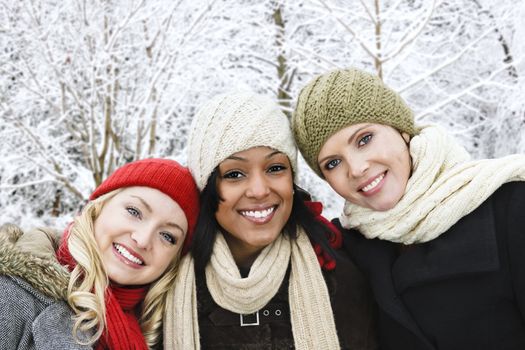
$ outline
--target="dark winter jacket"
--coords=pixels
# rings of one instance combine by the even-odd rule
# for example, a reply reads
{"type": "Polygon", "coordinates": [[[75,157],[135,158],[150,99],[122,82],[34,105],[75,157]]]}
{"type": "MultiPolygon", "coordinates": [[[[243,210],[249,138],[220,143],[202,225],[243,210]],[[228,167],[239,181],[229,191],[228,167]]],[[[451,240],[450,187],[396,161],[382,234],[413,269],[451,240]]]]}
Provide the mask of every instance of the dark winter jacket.
{"type": "Polygon", "coordinates": [[[410,246],[401,250],[397,244],[376,239],[368,240],[355,231],[348,231],[344,234],[346,248],[370,281],[378,306],[380,343],[383,350],[437,349],[442,350],[525,350],[525,182],[505,184],[474,211],[463,218],[438,238],[429,242],[410,246]]]}
{"type": "MultiPolygon", "coordinates": [[[[19,250],[17,243],[23,232],[13,225],[5,225],[0,228],[0,349],[53,349],[91,349],[91,347],[78,345],[72,337],[72,311],[64,300],[67,289],[68,273],[55,259],[47,258],[39,254],[19,250]]],[[[44,234],[44,231],[34,231],[27,234],[44,234]]],[[[80,334],[82,340],[86,335],[80,334]]]]}
{"type": "MultiPolygon", "coordinates": [[[[202,349],[224,350],[239,349],[261,350],[266,349],[294,349],[294,345],[288,300],[288,271],[287,275],[275,297],[258,313],[259,325],[247,326],[241,326],[241,316],[222,308],[215,303],[206,287],[205,276],[197,274],[197,296],[199,320],[199,328],[202,349]]],[[[376,320],[375,307],[369,287],[362,275],[344,252],[338,250],[336,258],[337,265],[334,271],[323,271],[329,291],[337,329],[342,349],[360,350],[377,349],[376,320]]],[[[256,323],[256,315],[242,318],[243,323],[256,323]]]]}

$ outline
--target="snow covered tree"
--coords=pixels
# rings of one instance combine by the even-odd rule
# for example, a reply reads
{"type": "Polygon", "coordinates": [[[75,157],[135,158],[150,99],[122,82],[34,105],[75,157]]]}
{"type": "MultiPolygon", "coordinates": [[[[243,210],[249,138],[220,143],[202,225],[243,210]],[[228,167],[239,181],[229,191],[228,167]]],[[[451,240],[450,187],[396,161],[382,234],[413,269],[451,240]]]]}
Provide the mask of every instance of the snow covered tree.
{"type": "Polygon", "coordinates": [[[211,8],[190,2],[136,1],[116,2],[99,0],[91,2],[26,1],[2,3],[2,17],[6,26],[1,40],[5,43],[2,61],[2,75],[9,78],[0,87],[4,93],[1,102],[3,147],[1,151],[2,163],[2,204],[10,213],[6,218],[17,221],[33,209],[35,217],[72,211],[116,167],[133,160],[156,155],[178,156],[185,146],[189,117],[188,95],[200,92],[205,87],[198,83],[199,72],[188,68],[199,64],[198,28],[211,8]],[[14,204],[26,197],[27,212],[14,204]]]}
{"type": "MultiPolygon", "coordinates": [[[[508,0],[390,0],[133,0],[117,1],[105,0],[60,2],[55,0],[0,0],[0,136],[2,143],[0,150],[0,222],[8,221],[53,224],[59,214],[67,221],[91,191],[116,167],[133,160],[150,156],[174,157],[184,163],[187,133],[193,116],[201,104],[218,93],[238,89],[248,89],[275,97],[287,114],[291,116],[298,91],[314,76],[335,68],[356,67],[377,73],[387,84],[399,91],[416,113],[418,123],[435,122],[451,130],[476,157],[490,157],[525,151],[524,61],[525,3],[508,0]]],[[[301,185],[326,204],[329,217],[339,212],[342,200],[301,161],[299,179],[301,185]]]]}

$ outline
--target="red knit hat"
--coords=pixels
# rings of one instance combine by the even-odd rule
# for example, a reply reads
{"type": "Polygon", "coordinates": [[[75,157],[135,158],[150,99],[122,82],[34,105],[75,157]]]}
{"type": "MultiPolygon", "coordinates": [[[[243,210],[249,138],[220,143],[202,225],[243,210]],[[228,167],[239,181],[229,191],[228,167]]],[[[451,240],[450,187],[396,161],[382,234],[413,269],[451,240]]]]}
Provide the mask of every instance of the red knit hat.
{"type": "Polygon", "coordinates": [[[187,168],[172,160],[156,158],[151,158],[140,160],[129,163],[119,168],[104,180],[95,190],[88,199],[93,200],[107,193],[120,188],[136,186],[143,186],[157,189],[172,198],[182,209],[188,221],[188,231],[186,235],[182,251],[182,255],[188,251],[197,219],[199,210],[199,193],[191,174],[187,168]]]}

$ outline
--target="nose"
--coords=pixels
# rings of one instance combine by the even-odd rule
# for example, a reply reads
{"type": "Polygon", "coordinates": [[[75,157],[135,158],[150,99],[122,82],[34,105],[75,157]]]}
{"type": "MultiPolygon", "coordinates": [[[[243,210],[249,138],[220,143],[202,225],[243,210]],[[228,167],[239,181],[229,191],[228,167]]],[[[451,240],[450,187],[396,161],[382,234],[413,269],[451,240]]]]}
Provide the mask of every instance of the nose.
{"type": "Polygon", "coordinates": [[[145,250],[149,250],[152,244],[152,240],[154,236],[154,230],[151,228],[144,226],[140,227],[139,227],[134,231],[132,232],[131,237],[132,239],[135,243],[138,248],[145,250]]]}
{"type": "Polygon", "coordinates": [[[250,179],[248,183],[248,187],[246,191],[246,196],[252,198],[263,198],[270,193],[270,188],[268,182],[264,174],[253,174],[250,179]]]}
{"type": "Polygon", "coordinates": [[[349,177],[358,178],[363,176],[367,172],[369,168],[369,164],[368,160],[360,155],[354,155],[352,158],[348,157],[347,161],[349,165],[348,174],[349,177]]]}

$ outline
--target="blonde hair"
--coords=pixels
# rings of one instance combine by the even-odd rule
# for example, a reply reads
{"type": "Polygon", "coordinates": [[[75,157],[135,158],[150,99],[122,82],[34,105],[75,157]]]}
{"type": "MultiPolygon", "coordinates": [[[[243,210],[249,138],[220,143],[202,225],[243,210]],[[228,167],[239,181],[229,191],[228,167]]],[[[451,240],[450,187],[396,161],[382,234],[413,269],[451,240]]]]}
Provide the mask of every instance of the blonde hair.
{"type": "MultiPolygon", "coordinates": [[[[76,219],[71,227],[67,244],[71,255],[77,264],[72,271],[68,287],[67,299],[70,306],[75,311],[73,334],[77,342],[87,345],[92,345],[101,337],[106,325],[106,314],[105,291],[109,284],[109,280],[105,270],[103,260],[94,235],[94,223],[100,214],[104,205],[123,189],[117,189],[89,202],[76,219]],[[91,337],[85,341],[78,338],[79,331],[85,332],[96,331],[91,337]]],[[[141,328],[147,344],[150,348],[162,341],[162,324],[165,311],[168,289],[174,282],[177,273],[180,256],[180,250],[160,279],[151,284],[143,302],[139,320],[141,328]]]]}

